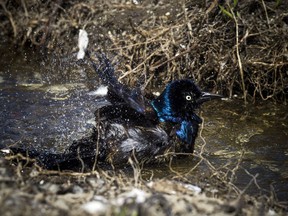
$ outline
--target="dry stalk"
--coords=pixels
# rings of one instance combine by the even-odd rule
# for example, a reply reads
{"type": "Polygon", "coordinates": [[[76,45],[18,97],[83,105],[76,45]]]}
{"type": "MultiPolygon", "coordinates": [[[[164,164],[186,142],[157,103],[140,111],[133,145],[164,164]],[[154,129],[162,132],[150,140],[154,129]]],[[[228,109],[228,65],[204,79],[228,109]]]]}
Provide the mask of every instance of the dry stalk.
{"type": "Polygon", "coordinates": [[[4,2],[5,1],[0,1],[0,5],[1,5],[4,11],[7,15],[10,21],[11,25],[13,29],[14,37],[15,39],[17,36],[17,28],[12,15],[10,11],[7,10],[6,6],[7,0],[4,2]]]}
{"type": "Polygon", "coordinates": [[[243,94],[245,105],[247,102],[247,93],[245,85],[244,74],[243,69],[242,62],[239,51],[239,33],[238,20],[234,13],[232,8],[229,6],[230,7],[230,11],[233,17],[235,24],[236,43],[236,53],[238,64],[239,69],[241,78],[241,82],[243,94]]]}
{"type": "Polygon", "coordinates": [[[266,5],[264,1],[265,0],[261,0],[265,13],[266,20],[267,22],[268,28],[270,28],[270,23],[267,11],[266,5]]]}
{"type": "Polygon", "coordinates": [[[135,152],[133,149],[132,153],[132,157],[133,158],[129,157],[128,162],[131,166],[133,168],[134,178],[134,186],[137,187],[140,185],[141,177],[141,169],[138,161],[135,154],[135,152]]]}
{"type": "Polygon", "coordinates": [[[80,161],[81,165],[81,173],[84,173],[85,165],[85,164],[82,158],[81,159],[80,150],[80,145],[77,149],[77,159],[80,161]]]}

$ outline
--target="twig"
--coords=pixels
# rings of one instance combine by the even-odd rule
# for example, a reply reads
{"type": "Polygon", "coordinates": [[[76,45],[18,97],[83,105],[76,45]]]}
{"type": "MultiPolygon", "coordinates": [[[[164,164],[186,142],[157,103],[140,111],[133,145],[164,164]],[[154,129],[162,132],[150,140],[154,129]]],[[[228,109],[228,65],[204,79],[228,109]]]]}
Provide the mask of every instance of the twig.
{"type": "Polygon", "coordinates": [[[150,69],[152,71],[153,71],[162,66],[168,63],[173,61],[178,58],[179,58],[188,53],[192,51],[191,50],[195,48],[197,46],[196,44],[194,45],[185,51],[177,55],[176,55],[173,57],[159,64],[154,66],[152,65],[150,69]]]}
{"type": "Polygon", "coordinates": [[[245,104],[247,104],[247,93],[245,85],[244,77],[243,66],[242,68],[242,63],[239,50],[239,36],[238,21],[234,13],[232,8],[229,6],[230,7],[230,11],[233,17],[235,24],[236,41],[236,52],[238,63],[241,78],[241,82],[243,94],[245,104]]]}
{"type": "Polygon", "coordinates": [[[13,29],[14,37],[15,39],[17,35],[17,28],[12,15],[7,9],[5,4],[7,4],[2,1],[0,3],[2,7],[3,8],[5,13],[6,13],[9,19],[13,29]]]}
{"type": "Polygon", "coordinates": [[[85,173],[84,172],[85,165],[83,160],[80,155],[80,145],[77,149],[77,159],[80,161],[81,165],[81,173],[85,173]]]}
{"type": "Polygon", "coordinates": [[[265,12],[266,21],[267,21],[268,28],[270,28],[270,24],[268,15],[266,6],[264,0],[261,1],[265,12]]]}
{"type": "Polygon", "coordinates": [[[29,16],[26,5],[25,0],[21,0],[21,4],[22,4],[25,12],[25,16],[28,17],[29,16]]]}

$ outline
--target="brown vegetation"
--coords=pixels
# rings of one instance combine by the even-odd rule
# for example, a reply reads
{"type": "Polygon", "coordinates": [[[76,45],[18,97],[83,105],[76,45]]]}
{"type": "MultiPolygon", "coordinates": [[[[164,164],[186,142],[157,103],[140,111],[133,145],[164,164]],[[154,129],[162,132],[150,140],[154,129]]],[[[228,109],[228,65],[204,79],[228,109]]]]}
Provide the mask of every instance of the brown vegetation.
{"type": "Polygon", "coordinates": [[[149,85],[164,84],[173,79],[192,77],[202,86],[231,97],[235,94],[240,95],[246,100],[255,100],[255,98],[280,100],[286,103],[287,97],[288,77],[287,73],[288,63],[288,26],[287,1],[259,0],[240,1],[234,5],[234,1],[174,1],[170,0],[160,1],[130,1],[60,1],[7,1],[1,1],[0,14],[2,39],[12,38],[15,44],[33,46],[40,49],[42,53],[67,54],[77,51],[78,29],[85,29],[89,34],[90,43],[89,50],[102,50],[116,56],[118,68],[121,73],[120,77],[131,84],[135,84],[135,78],[141,77],[145,86],[149,85]]]}

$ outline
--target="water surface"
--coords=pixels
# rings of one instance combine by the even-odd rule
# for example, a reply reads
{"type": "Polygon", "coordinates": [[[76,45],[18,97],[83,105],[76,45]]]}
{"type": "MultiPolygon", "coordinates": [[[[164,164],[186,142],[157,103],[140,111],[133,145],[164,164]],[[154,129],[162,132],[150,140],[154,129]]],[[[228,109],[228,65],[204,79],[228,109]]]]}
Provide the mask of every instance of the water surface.
{"type": "MultiPolygon", "coordinates": [[[[204,120],[203,127],[197,139],[195,149],[195,155],[185,159],[173,161],[172,168],[164,164],[144,169],[148,179],[152,172],[155,177],[166,177],[180,175],[190,178],[199,178],[209,171],[211,178],[219,178],[219,173],[239,189],[255,195],[259,195],[275,193],[276,199],[287,202],[288,184],[288,141],[287,106],[268,102],[261,102],[254,104],[244,105],[241,100],[216,101],[209,102],[198,112],[204,120]],[[211,176],[211,170],[218,171],[218,175],[211,176]]],[[[2,58],[0,64],[0,106],[1,110],[0,119],[1,123],[0,130],[1,147],[22,143],[26,145],[31,145],[37,148],[48,149],[55,152],[61,152],[75,140],[79,139],[91,131],[94,123],[94,110],[106,101],[102,98],[96,97],[93,93],[97,86],[90,87],[91,82],[83,69],[72,62],[70,66],[66,64],[42,65],[33,60],[34,53],[26,53],[18,54],[1,49],[2,58]]],[[[51,62],[60,62],[56,60],[51,62]]]]}

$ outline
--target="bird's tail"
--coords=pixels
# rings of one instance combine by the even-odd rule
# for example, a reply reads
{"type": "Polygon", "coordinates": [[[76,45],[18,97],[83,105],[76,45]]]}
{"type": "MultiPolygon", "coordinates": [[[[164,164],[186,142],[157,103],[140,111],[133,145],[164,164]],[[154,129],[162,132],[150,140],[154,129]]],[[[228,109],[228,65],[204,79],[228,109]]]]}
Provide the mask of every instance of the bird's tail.
{"type": "Polygon", "coordinates": [[[108,95],[109,93],[115,97],[116,96],[120,99],[124,101],[132,107],[132,108],[141,113],[144,113],[145,109],[145,104],[144,100],[143,95],[140,89],[136,89],[138,88],[132,90],[125,85],[119,82],[115,75],[115,71],[109,59],[103,54],[95,53],[97,54],[95,54],[99,62],[99,65],[96,64],[91,56],[90,52],[86,49],[86,55],[90,61],[91,64],[96,73],[97,73],[105,85],[108,85],[108,95]]]}
{"type": "Polygon", "coordinates": [[[106,85],[114,87],[122,87],[123,89],[123,86],[118,80],[115,75],[115,71],[114,68],[108,58],[103,54],[95,53],[96,56],[99,61],[99,65],[96,64],[93,60],[91,56],[91,54],[89,50],[86,50],[86,55],[90,62],[94,70],[98,75],[104,83],[106,85]]]}
{"type": "Polygon", "coordinates": [[[99,66],[95,63],[91,55],[91,52],[87,49],[89,41],[88,37],[88,33],[84,30],[81,29],[79,32],[79,36],[78,43],[79,51],[77,57],[79,59],[83,59],[85,55],[86,55],[95,71],[102,80],[105,85],[108,85],[108,94],[112,92],[113,97],[116,98],[116,101],[124,101],[130,106],[138,112],[143,113],[145,112],[145,104],[143,96],[141,90],[137,88],[132,90],[126,86],[120,83],[116,77],[114,68],[108,58],[103,54],[95,53],[96,56],[99,62],[99,66]]]}

